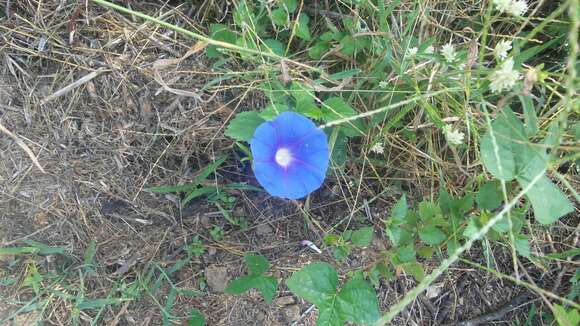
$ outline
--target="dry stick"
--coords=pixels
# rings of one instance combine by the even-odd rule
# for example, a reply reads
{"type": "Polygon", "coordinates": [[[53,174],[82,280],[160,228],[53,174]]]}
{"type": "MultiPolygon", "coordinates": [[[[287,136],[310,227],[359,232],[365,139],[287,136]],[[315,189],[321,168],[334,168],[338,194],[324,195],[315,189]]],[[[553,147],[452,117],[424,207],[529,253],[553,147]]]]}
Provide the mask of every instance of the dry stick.
{"type": "Polygon", "coordinates": [[[3,132],[13,139],[28,155],[32,161],[33,163],[41,172],[46,174],[45,170],[43,169],[35,155],[32,151],[18,136],[14,134],[0,123],[0,131],[3,132]]]}
{"type": "Polygon", "coordinates": [[[51,95],[48,96],[41,100],[40,104],[42,105],[54,99],[64,95],[76,88],[88,82],[96,77],[106,69],[100,68],[84,76],[70,84],[62,88],[51,95]]]}

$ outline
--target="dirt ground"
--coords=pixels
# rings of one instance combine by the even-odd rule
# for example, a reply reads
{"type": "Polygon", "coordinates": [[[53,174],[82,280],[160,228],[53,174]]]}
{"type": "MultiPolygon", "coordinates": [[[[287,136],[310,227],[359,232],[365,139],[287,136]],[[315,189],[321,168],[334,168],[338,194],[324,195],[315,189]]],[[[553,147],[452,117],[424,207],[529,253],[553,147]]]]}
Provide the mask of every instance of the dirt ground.
{"type": "MultiPolygon", "coordinates": [[[[0,246],[22,245],[26,239],[66,248],[79,267],[90,242],[96,240],[96,274],[81,281],[73,269],[66,280],[70,286],[83,287],[85,297],[105,297],[121,284],[130,284],[153,263],[166,268],[185,256],[182,248],[198,234],[207,250],[170,277],[178,286],[202,291],[202,297],[177,297],[172,314],[184,317],[195,307],[205,315],[209,325],[315,325],[316,311],[306,302],[293,296],[282,283],[273,304],[266,304],[257,291],[236,297],[222,293],[225,282],[244,273],[243,253],[255,251],[270,259],[273,276],[286,277],[310,261],[334,261],[329,250],[320,255],[298,244],[305,239],[320,244],[323,232],[348,220],[351,226],[374,224],[379,231],[399,193],[396,189],[379,194],[376,182],[366,177],[360,188],[350,188],[344,174],[331,177],[308,204],[308,212],[317,225],[305,223],[303,202],[289,202],[270,198],[266,193],[233,190],[230,194],[236,201],[228,213],[249,223],[243,230],[228,223],[216,206],[198,198],[181,210],[178,196],[148,193],[148,187],[187,183],[205,166],[225,154],[229,157],[208,183],[242,182],[257,185],[248,167],[237,160],[235,144],[223,135],[227,122],[237,112],[263,106],[264,98],[230,81],[204,86],[220,75],[201,51],[195,52],[196,42],[140,20],[92,5],[70,1],[12,1],[8,17],[0,18],[0,123],[15,136],[0,132],[0,246]],[[225,231],[219,242],[209,234],[217,225],[225,231]],[[31,150],[45,174],[34,163],[21,144],[31,150]],[[193,55],[182,58],[193,47],[193,55]],[[159,60],[180,58],[170,63],[159,60]]],[[[514,284],[460,262],[395,320],[398,325],[442,325],[467,320],[514,303],[518,308],[502,315],[503,324],[522,324],[532,304],[541,305],[543,299],[514,284]]],[[[36,293],[20,283],[30,270],[30,259],[42,271],[59,270],[59,261],[50,256],[0,257],[0,276],[13,275],[20,281],[14,285],[0,284],[0,321],[34,298],[36,293]]],[[[159,304],[165,302],[168,289],[163,285],[157,294],[103,309],[98,325],[158,325],[163,322],[159,304]]],[[[209,15],[224,9],[211,6],[191,9],[186,5],[134,4],[134,8],[191,29],[204,30],[209,15]]],[[[538,286],[566,294],[571,265],[537,266],[528,262],[525,268],[538,286]]],[[[369,266],[381,250],[390,246],[385,235],[378,231],[371,247],[357,250],[341,267],[341,276],[360,266],[369,266]]],[[[46,325],[69,325],[74,305],[66,297],[49,296],[42,317],[46,325]]],[[[396,301],[417,283],[412,277],[400,273],[394,281],[381,282],[378,293],[383,310],[396,301]]],[[[430,191],[429,181],[401,165],[383,180],[401,180],[416,201],[430,191]]],[[[509,275],[513,273],[508,249],[497,246],[494,256],[496,268],[509,275]]],[[[548,243],[574,244],[574,216],[565,229],[548,243]]],[[[13,322],[25,326],[38,317],[38,310],[21,311],[13,322]]],[[[79,312],[80,324],[90,324],[96,317],[94,309],[79,312]]],[[[481,246],[474,247],[471,260],[484,264],[481,246]]],[[[404,157],[418,166],[430,166],[424,157],[404,157]]],[[[361,176],[360,166],[348,164],[346,175],[361,176]]],[[[551,234],[536,235],[546,240],[551,234]]]]}

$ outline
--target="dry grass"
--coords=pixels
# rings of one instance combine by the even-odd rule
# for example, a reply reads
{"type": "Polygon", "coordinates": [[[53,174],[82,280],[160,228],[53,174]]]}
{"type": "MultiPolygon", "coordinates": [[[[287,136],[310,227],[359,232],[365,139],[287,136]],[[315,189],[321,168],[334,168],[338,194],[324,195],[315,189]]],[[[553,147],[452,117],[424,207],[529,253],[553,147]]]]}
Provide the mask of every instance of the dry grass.
{"type": "MultiPolygon", "coordinates": [[[[202,90],[205,84],[220,76],[195,42],[139,20],[80,1],[0,1],[9,17],[0,18],[0,124],[14,136],[0,136],[0,246],[15,245],[28,238],[69,249],[75,265],[81,265],[86,248],[93,239],[97,242],[97,274],[84,280],[84,296],[94,298],[105,297],[121,284],[133,284],[152,262],[167,268],[183,257],[182,246],[199,234],[209,250],[173,275],[176,286],[199,289],[204,283],[203,269],[214,265],[227,268],[231,277],[243,274],[242,254],[254,250],[271,259],[274,276],[285,277],[310,260],[333,260],[327,252],[321,257],[296,244],[303,239],[317,240],[328,230],[367,221],[375,224],[380,231],[394,199],[401,191],[384,187],[396,181],[417,200],[437,192],[441,173],[459,194],[470,176],[482,169],[468,157],[449,163],[449,147],[426,153],[420,149],[430,144],[413,144],[392,135],[385,140],[390,153],[386,160],[389,168],[369,163],[372,157],[354,143],[352,150],[361,152],[364,163],[350,162],[342,173],[337,173],[312,200],[307,212],[322,228],[304,223],[301,207],[252,192],[232,192],[238,200],[230,215],[247,218],[250,226],[246,231],[228,225],[216,207],[200,199],[181,210],[174,196],[154,195],[144,190],[151,186],[179,184],[190,181],[197,171],[218,157],[235,152],[234,143],[223,136],[224,126],[237,111],[263,106],[263,97],[233,80],[202,90]],[[214,241],[208,233],[216,225],[227,231],[224,240],[214,241]]],[[[468,319],[498,308],[526,290],[463,263],[453,269],[437,285],[440,291],[434,297],[422,296],[399,317],[397,324],[438,325],[468,319]]],[[[266,305],[255,292],[237,298],[205,289],[202,298],[181,298],[175,303],[174,314],[185,317],[194,306],[204,313],[210,325],[288,325],[288,305],[266,305]]],[[[32,264],[45,271],[58,271],[61,262],[53,256],[0,256],[0,277],[15,275],[18,283],[0,287],[0,321],[36,296],[23,282],[32,264]]],[[[207,0],[192,9],[185,4],[146,3],[131,2],[133,8],[192,30],[204,30],[210,17],[227,15],[229,8],[207,0]]],[[[142,300],[106,307],[97,324],[160,325],[162,314],[155,301],[165,302],[166,286],[154,296],[144,296],[142,300]]],[[[556,293],[565,294],[575,263],[563,261],[554,266],[526,264],[532,280],[556,293]]],[[[552,245],[564,250],[578,245],[577,217],[571,216],[553,235],[540,228],[534,236],[534,251],[551,252],[552,245]]],[[[70,300],[49,294],[43,316],[46,325],[69,325],[74,307],[70,300]]],[[[412,277],[400,274],[394,282],[382,282],[378,293],[383,308],[395,302],[416,283],[412,277]]],[[[229,159],[212,182],[255,182],[249,172],[234,159],[229,159]]],[[[343,268],[343,273],[372,263],[379,251],[389,247],[383,234],[366,250],[359,252],[343,268]]],[[[499,270],[512,275],[509,249],[498,247],[494,259],[499,270]]],[[[300,309],[300,325],[315,325],[315,313],[306,302],[296,301],[300,309]]],[[[501,318],[520,325],[529,306],[523,306],[501,318]]],[[[56,290],[74,293],[61,286],[82,287],[75,270],[56,290]]],[[[434,25],[451,25],[443,11],[442,21],[426,23],[421,28],[427,35],[434,25]]],[[[96,318],[94,310],[80,311],[80,323],[87,324],[96,318]]],[[[427,126],[421,128],[426,142],[437,141],[437,134],[427,126]]],[[[22,313],[16,324],[30,324],[37,312],[22,313]]],[[[475,248],[472,257],[482,257],[481,248],[475,248]]],[[[235,61],[229,63],[233,69],[244,70],[235,61]]],[[[524,301],[540,303],[535,295],[524,301]]],[[[281,297],[290,295],[281,284],[281,297]]]]}

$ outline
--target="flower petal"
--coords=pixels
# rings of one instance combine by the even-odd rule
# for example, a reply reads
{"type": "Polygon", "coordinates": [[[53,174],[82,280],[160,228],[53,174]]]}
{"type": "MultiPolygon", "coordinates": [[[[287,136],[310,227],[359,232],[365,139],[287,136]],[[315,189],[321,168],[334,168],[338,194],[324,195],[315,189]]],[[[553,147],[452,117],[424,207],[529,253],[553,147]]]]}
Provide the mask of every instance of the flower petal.
{"type": "Polygon", "coordinates": [[[258,181],[265,189],[269,193],[274,196],[290,199],[296,199],[304,197],[321,186],[325,178],[328,167],[329,153],[326,134],[307,118],[296,113],[290,112],[284,112],[273,120],[262,123],[257,129],[250,144],[253,156],[253,171],[258,181]],[[281,149],[288,150],[290,157],[289,163],[282,166],[275,159],[277,152],[281,149]]]}

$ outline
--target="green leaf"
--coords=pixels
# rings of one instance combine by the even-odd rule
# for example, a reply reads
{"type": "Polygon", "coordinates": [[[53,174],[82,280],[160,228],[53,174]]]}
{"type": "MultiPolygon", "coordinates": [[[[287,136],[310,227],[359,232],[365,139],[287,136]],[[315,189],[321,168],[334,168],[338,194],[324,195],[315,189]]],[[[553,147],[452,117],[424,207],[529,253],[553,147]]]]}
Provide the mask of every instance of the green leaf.
{"type": "Polygon", "coordinates": [[[129,299],[111,298],[101,298],[97,299],[85,299],[75,307],[80,310],[99,309],[107,306],[110,305],[118,304],[128,300],[129,299]]]}
{"type": "Polygon", "coordinates": [[[279,41],[275,39],[265,39],[264,42],[265,47],[273,53],[280,56],[284,56],[285,50],[285,48],[283,44],[279,41]]]}
{"type": "MultiPolygon", "coordinates": [[[[210,35],[213,40],[224,42],[232,44],[235,44],[237,36],[234,32],[229,29],[227,25],[221,24],[210,24],[210,35]]],[[[221,54],[218,50],[219,47],[214,45],[209,45],[206,50],[207,57],[211,58],[215,58],[220,56],[221,54]]]]}
{"type": "Polygon", "coordinates": [[[397,248],[396,255],[397,259],[401,262],[408,262],[415,261],[416,259],[416,253],[413,242],[408,244],[404,246],[399,246],[401,247],[397,248]]]}
{"type": "Polygon", "coordinates": [[[515,237],[515,241],[514,245],[517,252],[522,256],[530,259],[531,253],[529,241],[527,236],[522,235],[518,235],[515,237]]]}
{"type": "Polygon", "coordinates": [[[530,137],[536,135],[539,130],[538,118],[536,112],[533,101],[530,95],[518,95],[523,108],[525,127],[527,136],[530,137]]]}
{"type": "Polygon", "coordinates": [[[329,302],[319,307],[318,306],[319,311],[318,316],[316,323],[317,326],[344,326],[344,320],[343,320],[337,305],[333,302],[329,302]]]}
{"type": "Polygon", "coordinates": [[[205,319],[203,315],[199,310],[194,308],[190,313],[188,321],[188,326],[205,326],[206,324],[205,319]]]}
{"type": "Polygon", "coordinates": [[[417,262],[410,262],[401,265],[402,269],[407,273],[411,275],[418,281],[422,281],[425,275],[424,272],[423,268],[421,264],[417,262]]]}
{"type": "Polygon", "coordinates": [[[342,318],[343,319],[359,324],[373,324],[379,317],[379,307],[375,292],[371,285],[362,278],[360,274],[352,279],[345,283],[338,295],[337,300],[339,311],[342,318]]]}
{"type": "MultiPolygon", "coordinates": [[[[343,119],[352,117],[357,115],[357,112],[347,103],[343,99],[339,97],[332,97],[324,101],[322,118],[327,122],[330,122],[343,119]]],[[[340,126],[344,134],[350,137],[358,136],[362,135],[362,131],[365,130],[361,120],[354,120],[356,121],[346,122],[340,126]]]]}
{"type": "Polygon", "coordinates": [[[292,13],[297,9],[297,0],[282,0],[282,4],[286,7],[289,12],[292,13]]]}
{"type": "Polygon", "coordinates": [[[478,193],[476,197],[476,201],[479,208],[482,209],[492,210],[500,206],[502,201],[500,194],[496,185],[494,182],[491,181],[486,183],[480,188],[478,193]]]}
{"type": "Polygon", "coordinates": [[[419,231],[419,237],[420,237],[422,241],[430,245],[437,245],[444,241],[446,239],[446,235],[438,228],[434,226],[423,226],[419,231]]]}
{"type": "Polygon", "coordinates": [[[197,186],[207,178],[210,174],[215,172],[220,165],[224,163],[227,157],[222,157],[203,168],[191,183],[183,185],[169,186],[165,186],[149,188],[147,190],[154,193],[165,193],[184,192],[195,191],[197,186]]]}
{"type": "MultiPolygon", "coordinates": [[[[543,224],[550,224],[555,222],[561,217],[570,213],[574,210],[574,207],[560,189],[556,187],[546,175],[544,175],[538,180],[532,188],[528,191],[526,195],[530,200],[534,209],[534,216],[539,223],[543,224]]],[[[522,187],[526,187],[529,183],[529,179],[519,176],[518,181],[522,187]]]]}
{"type": "Polygon", "coordinates": [[[309,28],[309,23],[310,19],[309,18],[306,14],[302,13],[301,13],[296,23],[296,27],[295,32],[296,36],[304,40],[309,41],[311,38],[311,36],[309,28]]]}
{"type": "Polygon", "coordinates": [[[42,255],[64,254],[66,253],[66,249],[63,247],[50,246],[43,243],[28,239],[24,241],[26,244],[37,249],[37,254],[42,255]]]}
{"type": "Polygon", "coordinates": [[[395,225],[389,225],[386,230],[388,236],[390,240],[393,244],[394,246],[398,247],[409,242],[412,239],[411,234],[409,231],[401,226],[395,225]]]}
{"type": "Polygon", "coordinates": [[[249,142],[252,138],[256,128],[265,120],[261,118],[259,113],[255,111],[250,111],[248,112],[242,112],[238,113],[234,119],[229,123],[228,127],[225,132],[225,135],[233,139],[240,141],[244,141],[249,142]]]}
{"type": "Polygon", "coordinates": [[[330,47],[329,43],[321,41],[322,42],[317,42],[312,46],[308,49],[308,54],[311,59],[318,60],[322,58],[324,54],[326,54],[330,48],[330,47]]]}
{"type": "Polygon", "coordinates": [[[295,294],[314,304],[318,307],[323,305],[326,302],[332,299],[335,294],[338,283],[338,276],[334,268],[329,264],[321,262],[317,262],[306,266],[286,280],[286,284],[291,291],[295,294]]]}
{"type": "Polygon", "coordinates": [[[406,195],[403,195],[397,202],[393,207],[391,213],[391,220],[394,222],[392,223],[397,225],[404,224],[406,221],[407,211],[408,209],[407,204],[406,195]]]}
{"type": "Polygon", "coordinates": [[[272,20],[276,26],[282,27],[286,27],[288,23],[288,16],[287,11],[281,8],[278,8],[273,10],[271,14],[272,20]]]}
{"type": "Polygon", "coordinates": [[[354,232],[353,232],[351,240],[354,245],[361,247],[366,247],[370,245],[372,241],[373,237],[373,227],[364,227],[354,232]]]}
{"type": "Polygon", "coordinates": [[[356,41],[354,37],[350,35],[346,35],[341,39],[339,43],[341,47],[340,52],[346,56],[350,56],[354,54],[356,50],[356,41]]]}
{"type": "Polygon", "coordinates": [[[424,201],[420,203],[419,204],[419,215],[423,221],[430,221],[439,215],[441,215],[441,209],[439,206],[432,202],[428,201],[424,201]]]}
{"type": "Polygon", "coordinates": [[[95,239],[93,239],[89,244],[89,245],[85,251],[84,256],[84,264],[85,272],[89,274],[93,274],[93,275],[97,272],[95,272],[93,263],[96,252],[96,244],[97,244],[95,239]]]}
{"type": "Polygon", "coordinates": [[[271,303],[273,298],[276,294],[277,284],[276,278],[267,276],[244,276],[231,281],[228,285],[225,290],[226,293],[238,295],[244,293],[250,289],[254,288],[259,290],[264,298],[265,302],[271,303]]]}
{"type": "Polygon", "coordinates": [[[580,324],[580,314],[577,309],[572,308],[568,311],[563,307],[557,304],[553,304],[553,310],[554,316],[558,322],[558,326],[575,326],[580,324]]]}
{"type": "Polygon", "coordinates": [[[483,137],[481,143],[481,151],[482,161],[484,165],[491,174],[500,180],[509,181],[515,178],[516,174],[516,163],[515,154],[512,145],[511,139],[515,139],[516,135],[512,125],[516,126],[521,124],[509,109],[505,108],[500,114],[496,120],[492,122],[490,128],[483,137]],[[509,111],[512,114],[505,113],[509,111]]]}
{"type": "Polygon", "coordinates": [[[270,264],[266,258],[262,256],[258,255],[249,254],[245,256],[245,260],[246,264],[248,267],[249,271],[249,275],[251,275],[255,276],[260,275],[264,273],[270,268],[270,264]]]}

